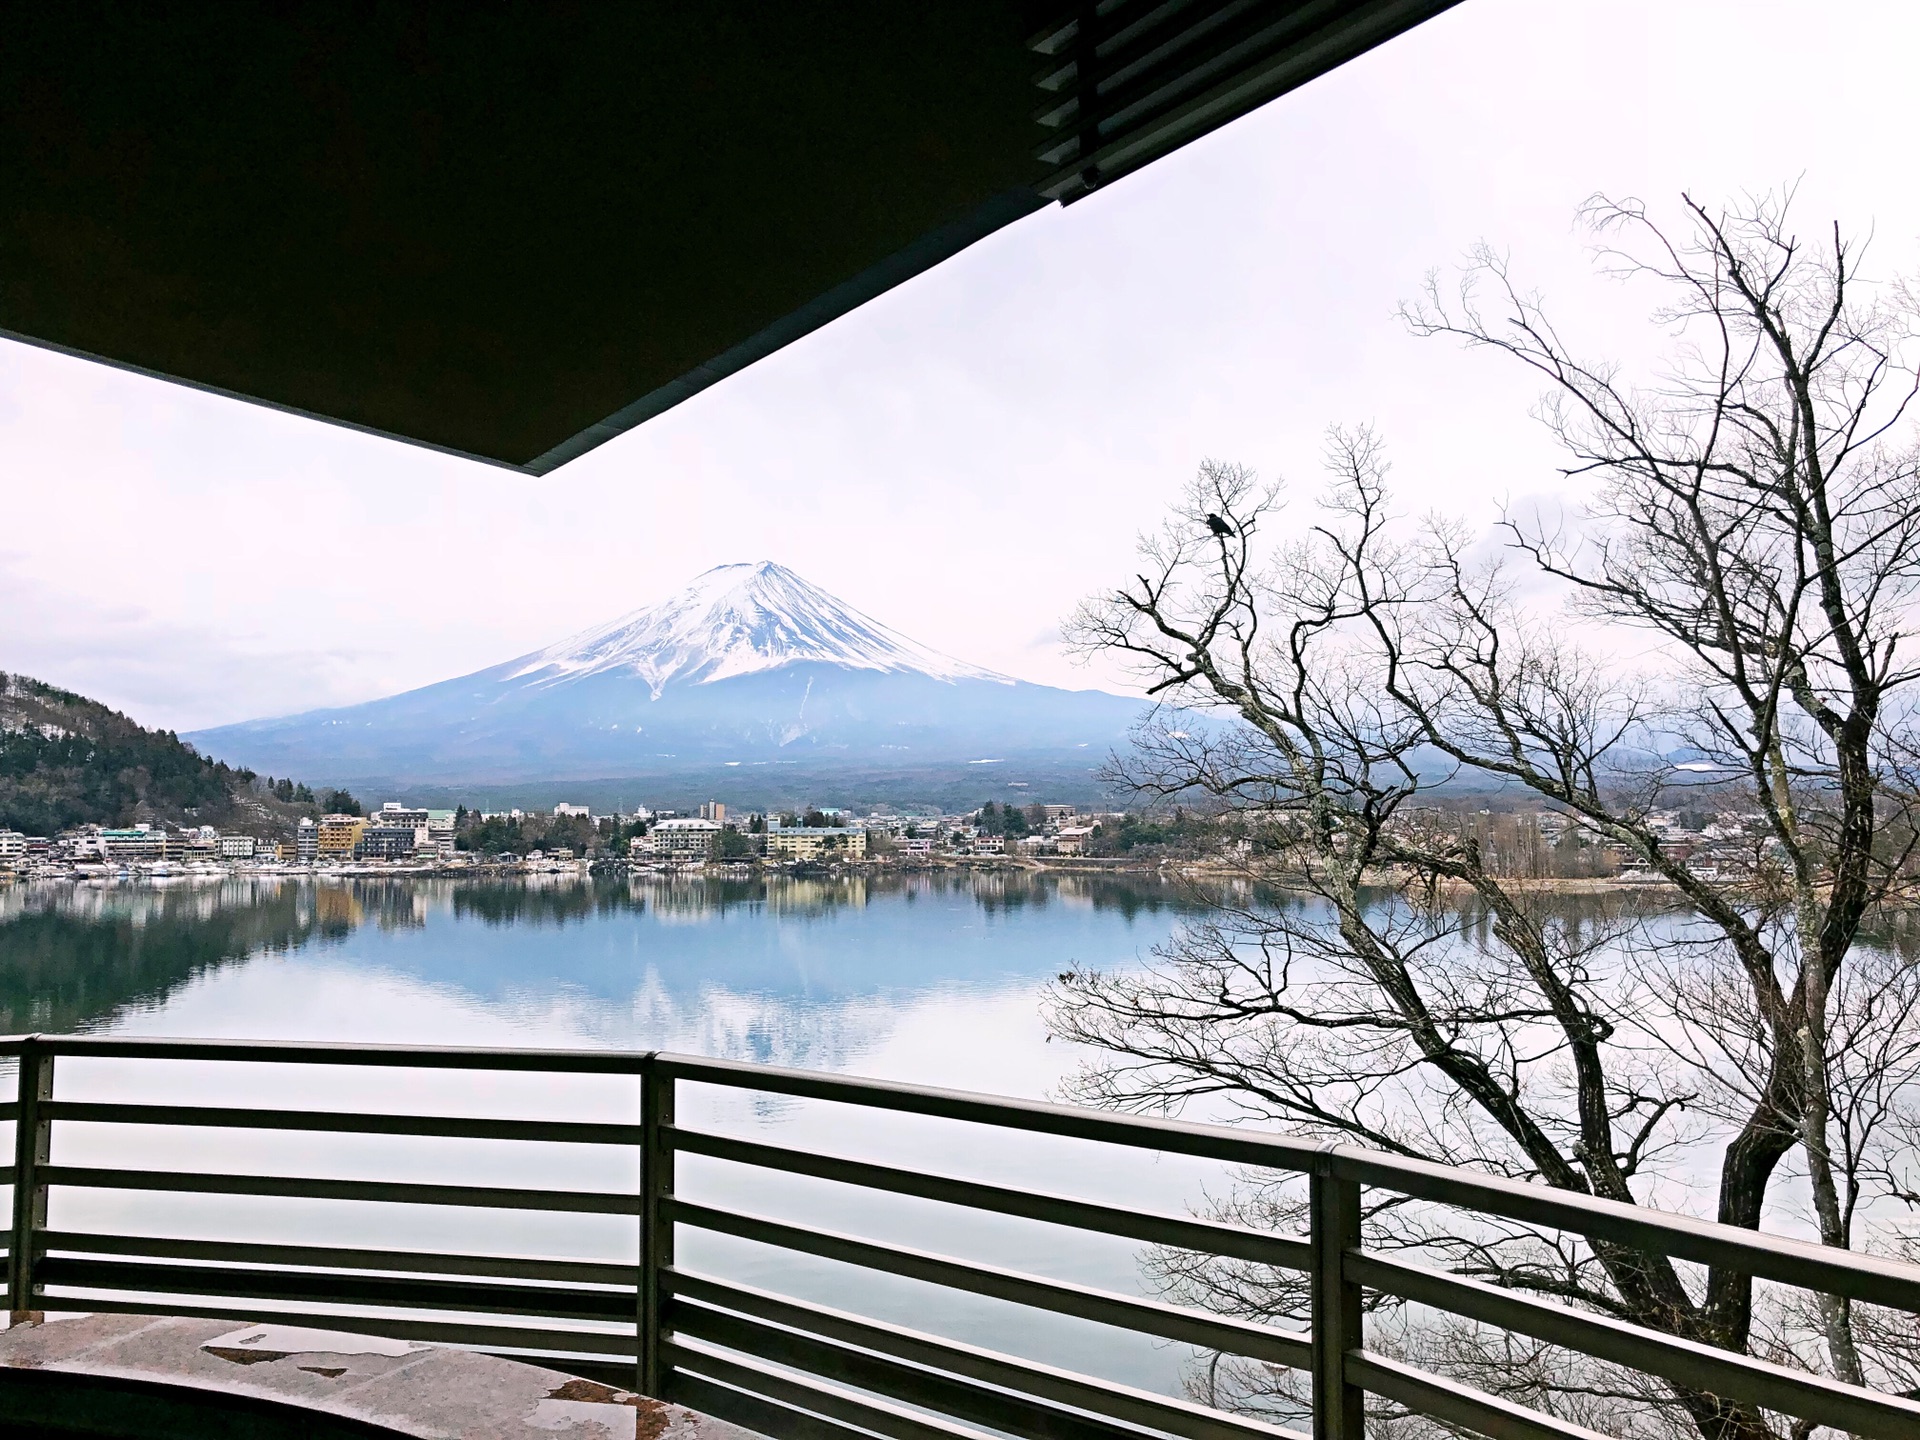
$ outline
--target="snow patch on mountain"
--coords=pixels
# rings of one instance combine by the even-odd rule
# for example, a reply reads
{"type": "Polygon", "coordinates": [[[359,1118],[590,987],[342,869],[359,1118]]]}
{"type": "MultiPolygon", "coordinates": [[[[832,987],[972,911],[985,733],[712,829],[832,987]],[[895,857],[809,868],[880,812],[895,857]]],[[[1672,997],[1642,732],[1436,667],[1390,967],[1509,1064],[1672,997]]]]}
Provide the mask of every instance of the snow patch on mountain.
{"type": "Polygon", "coordinates": [[[503,678],[538,686],[563,685],[597,675],[626,672],[645,682],[656,700],[668,685],[680,682],[704,684],[802,662],[824,662],[853,669],[918,674],[944,681],[981,680],[1013,685],[1013,679],[937,652],[855,610],[779,564],[764,562],[715,566],[668,600],[580,633],[505,665],[503,678]]]}

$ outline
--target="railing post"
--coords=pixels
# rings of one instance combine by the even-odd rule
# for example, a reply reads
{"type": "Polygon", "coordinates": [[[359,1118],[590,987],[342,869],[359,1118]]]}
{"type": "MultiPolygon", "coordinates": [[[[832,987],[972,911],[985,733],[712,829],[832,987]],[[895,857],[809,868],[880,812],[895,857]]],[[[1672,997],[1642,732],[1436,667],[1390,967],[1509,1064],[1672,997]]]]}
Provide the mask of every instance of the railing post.
{"type": "Polygon", "coordinates": [[[42,1102],[52,1099],[55,1057],[44,1048],[38,1036],[28,1036],[22,1045],[19,1057],[18,1109],[15,1138],[13,1212],[8,1255],[8,1309],[15,1323],[36,1309],[34,1273],[39,1234],[47,1225],[47,1188],[39,1176],[40,1167],[50,1163],[51,1120],[42,1116],[42,1102]]]}
{"type": "Polygon", "coordinates": [[[1363,1347],[1361,1287],[1345,1278],[1343,1254],[1361,1244],[1361,1193],[1359,1183],[1332,1174],[1333,1157],[1329,1153],[1310,1177],[1310,1242],[1313,1253],[1312,1298],[1312,1440],[1363,1440],[1363,1391],[1346,1377],[1346,1353],[1363,1347]]]}
{"type": "Polygon", "coordinates": [[[642,1074],[641,1255],[638,1302],[639,1351],[637,1389],[644,1395],[662,1399],[666,1369],[662,1356],[662,1312],[665,1295],[662,1279],[664,1271],[673,1264],[673,1223],[665,1212],[674,1188],[674,1155],[664,1130],[674,1124],[675,1080],[658,1072],[650,1059],[642,1074]]]}

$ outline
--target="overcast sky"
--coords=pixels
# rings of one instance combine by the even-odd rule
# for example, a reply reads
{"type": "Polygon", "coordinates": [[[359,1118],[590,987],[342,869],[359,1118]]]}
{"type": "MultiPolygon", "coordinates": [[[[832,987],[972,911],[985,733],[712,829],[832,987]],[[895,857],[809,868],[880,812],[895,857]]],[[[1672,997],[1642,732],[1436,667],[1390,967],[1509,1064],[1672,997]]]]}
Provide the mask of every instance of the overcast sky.
{"type": "Polygon", "coordinates": [[[1203,457],[1237,460],[1312,488],[1326,424],[1368,420],[1389,440],[1402,507],[1455,511],[1483,524],[1498,500],[1555,490],[1554,455],[1526,415],[1535,388],[1495,358],[1408,337],[1393,308],[1482,237],[1503,247],[1591,351],[1645,354],[1647,295],[1593,278],[1574,210],[1592,191],[1639,195],[1670,214],[1682,189],[1712,200],[1798,181],[1800,229],[1872,229],[1878,271],[1914,270],[1920,203],[1912,152],[1920,6],[1723,0],[1469,0],[1441,18],[1072,208],[1044,211],[544,480],[513,475],[0,341],[0,666],[80,689],[150,722],[183,729],[377,697],[486,666],[663,597],[712,564],[773,558],[929,645],[1026,679],[1080,686],[1103,681],[1059,654],[1056,625],[1081,596],[1125,575],[1133,542],[1203,457]]]}

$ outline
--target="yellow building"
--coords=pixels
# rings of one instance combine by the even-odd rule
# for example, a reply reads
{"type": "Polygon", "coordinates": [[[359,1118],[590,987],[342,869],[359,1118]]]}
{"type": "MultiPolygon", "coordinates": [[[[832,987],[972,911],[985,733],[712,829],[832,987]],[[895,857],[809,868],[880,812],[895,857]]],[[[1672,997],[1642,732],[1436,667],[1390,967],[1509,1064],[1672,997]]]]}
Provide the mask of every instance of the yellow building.
{"type": "Polygon", "coordinates": [[[368,823],[364,817],[337,815],[327,815],[319,821],[317,839],[317,853],[319,857],[352,858],[355,845],[368,823]]]}
{"type": "Polygon", "coordinates": [[[772,831],[767,836],[767,855],[775,859],[810,860],[825,858],[865,858],[868,838],[864,829],[812,828],[794,828],[772,831]]]}

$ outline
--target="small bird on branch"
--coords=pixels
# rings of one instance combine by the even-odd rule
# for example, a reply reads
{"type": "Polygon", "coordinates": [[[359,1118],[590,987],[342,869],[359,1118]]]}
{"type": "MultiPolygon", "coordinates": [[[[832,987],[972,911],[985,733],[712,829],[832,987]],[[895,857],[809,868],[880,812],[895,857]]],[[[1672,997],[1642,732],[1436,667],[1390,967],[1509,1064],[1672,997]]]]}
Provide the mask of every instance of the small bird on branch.
{"type": "Polygon", "coordinates": [[[1232,537],[1235,533],[1234,528],[1218,514],[1210,512],[1204,517],[1213,535],[1220,537],[1232,537]]]}

